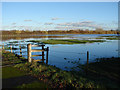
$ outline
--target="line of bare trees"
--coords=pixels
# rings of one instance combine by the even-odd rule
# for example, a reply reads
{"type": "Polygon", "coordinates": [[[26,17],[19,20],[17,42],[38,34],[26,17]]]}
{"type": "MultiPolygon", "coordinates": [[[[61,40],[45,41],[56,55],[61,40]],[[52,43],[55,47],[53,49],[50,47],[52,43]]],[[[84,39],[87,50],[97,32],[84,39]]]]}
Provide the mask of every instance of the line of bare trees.
{"type": "Polygon", "coordinates": [[[42,31],[33,31],[25,30],[27,31],[21,30],[14,30],[6,31],[2,31],[2,35],[30,35],[43,34],[116,34],[120,33],[120,31],[116,30],[107,30],[98,29],[94,30],[56,30],[42,31]]]}

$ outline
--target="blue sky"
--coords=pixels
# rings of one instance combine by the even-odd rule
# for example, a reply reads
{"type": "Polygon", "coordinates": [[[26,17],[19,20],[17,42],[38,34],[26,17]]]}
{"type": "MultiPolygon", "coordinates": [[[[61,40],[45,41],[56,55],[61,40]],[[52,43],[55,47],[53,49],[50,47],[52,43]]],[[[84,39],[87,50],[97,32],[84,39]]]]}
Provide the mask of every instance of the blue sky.
{"type": "Polygon", "coordinates": [[[98,28],[102,28],[107,30],[110,29],[117,29],[118,27],[118,3],[116,2],[15,2],[3,2],[2,5],[2,15],[3,29],[6,30],[11,30],[15,29],[24,30],[60,30],[79,29],[88,29],[92,30],[98,28]]]}

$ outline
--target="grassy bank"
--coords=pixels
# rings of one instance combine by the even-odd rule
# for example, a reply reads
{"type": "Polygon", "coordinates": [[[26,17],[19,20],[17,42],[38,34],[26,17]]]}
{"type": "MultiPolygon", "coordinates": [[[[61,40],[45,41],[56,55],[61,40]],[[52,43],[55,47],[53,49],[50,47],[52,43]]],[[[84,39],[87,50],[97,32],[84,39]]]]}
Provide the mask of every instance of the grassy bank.
{"type": "MultiPolygon", "coordinates": [[[[13,80],[8,82],[14,82],[14,80],[14,78],[20,82],[22,82],[20,85],[17,81],[16,83],[18,83],[14,88],[48,88],[50,87],[59,89],[60,88],[70,89],[85,88],[120,88],[119,84],[118,86],[119,80],[119,68],[120,62],[119,60],[120,58],[101,58],[96,60],[99,62],[90,63],[89,66],[87,76],[86,73],[86,65],[82,65],[82,66],[77,63],[79,68],[84,70],[82,71],[65,71],[58,68],[54,66],[49,65],[42,63],[39,62],[29,63],[24,60],[18,64],[14,63],[16,65],[8,67],[3,67],[3,79],[12,80],[13,80]],[[29,83],[29,80],[31,77],[32,79],[29,83]],[[28,82],[25,83],[24,82],[27,81],[28,80],[28,82]],[[42,83],[40,82],[41,80],[42,82],[42,83]],[[27,74],[28,76],[26,76],[27,74]],[[25,81],[23,82],[21,81],[25,81]],[[9,73],[11,74],[8,74],[9,73]]],[[[4,60],[5,61],[9,61],[13,62],[16,60],[13,58],[17,58],[14,54],[4,51],[2,56],[4,56],[3,61],[5,63],[4,60]],[[11,58],[12,56],[12,60],[11,58]]],[[[13,63],[8,63],[11,65],[13,65],[13,63]]],[[[17,61],[22,59],[18,58],[17,61]]],[[[5,82],[4,85],[6,85],[5,82]]],[[[13,86],[15,85],[13,84],[12,84],[13,86]]]]}
{"type": "Polygon", "coordinates": [[[120,58],[116,58],[112,57],[113,58],[100,58],[96,59],[97,61],[98,62],[90,63],[89,66],[89,70],[88,68],[89,71],[94,73],[99,74],[106,77],[117,81],[120,80],[120,76],[119,78],[120,72],[119,68],[120,64],[120,58]]]}
{"type": "Polygon", "coordinates": [[[29,75],[28,73],[23,70],[20,70],[14,67],[14,65],[22,63],[25,63],[26,61],[26,59],[21,57],[19,57],[14,54],[4,50],[2,50],[2,67],[3,65],[2,70],[2,89],[6,89],[7,87],[7,89],[12,88],[41,88],[45,89],[49,88],[49,86],[43,82],[34,77],[29,75]]]}
{"type": "Polygon", "coordinates": [[[93,80],[88,79],[85,77],[81,75],[80,76],[76,74],[73,72],[64,71],[54,66],[47,65],[42,63],[41,64],[37,63],[24,63],[22,64],[17,65],[14,67],[20,68],[18,69],[23,70],[36,77],[43,81],[48,83],[52,88],[67,88],[65,89],[69,88],[73,89],[78,88],[100,88],[103,86],[97,82],[96,82],[93,80]]]}
{"type": "Polygon", "coordinates": [[[51,44],[82,44],[89,43],[100,42],[104,42],[104,40],[84,40],[70,39],[50,39],[48,40],[31,40],[27,42],[31,42],[38,43],[51,44]]]}
{"type": "Polygon", "coordinates": [[[120,68],[119,70],[120,62],[120,58],[116,58],[112,57],[113,58],[99,58],[95,59],[97,60],[97,62],[91,63],[88,65],[88,73],[90,78],[97,80],[103,83],[106,87],[111,88],[120,88],[119,84],[120,82],[120,68]]]}
{"type": "Polygon", "coordinates": [[[2,66],[7,65],[12,65],[22,63],[26,61],[26,59],[22,57],[19,57],[18,55],[11,53],[8,51],[3,50],[2,53],[2,66]]]}
{"type": "MultiPolygon", "coordinates": [[[[3,58],[4,65],[3,66],[6,66],[6,65],[13,65],[8,67],[3,67],[3,70],[4,70],[3,73],[4,76],[3,76],[3,80],[4,82],[3,85],[4,85],[4,87],[7,87],[7,84],[8,84],[8,87],[11,82],[11,84],[12,86],[10,86],[15,88],[34,88],[34,87],[37,87],[37,88],[42,88],[40,87],[41,86],[41,83],[39,81],[43,81],[44,83],[42,83],[42,86],[43,86],[43,84],[45,85],[44,89],[46,87],[46,84],[45,83],[47,83],[49,85],[49,87],[52,87],[52,88],[97,88],[97,87],[100,87],[100,85],[98,83],[96,83],[93,81],[87,79],[87,78],[83,77],[82,76],[78,77],[71,72],[64,71],[54,66],[47,65],[42,63],[28,63],[28,62],[19,62],[19,64],[18,63],[17,64],[16,63],[10,63],[10,62],[15,62],[15,59],[16,59],[16,61],[21,60],[21,59],[16,57],[14,54],[10,53],[8,51],[3,51],[3,55],[2,55],[4,58],[3,58]],[[40,80],[39,81],[36,81],[36,79],[33,79],[34,82],[30,82],[28,83],[27,81],[26,83],[23,82],[22,81],[24,81],[24,79],[26,80],[26,78],[25,75],[29,75],[33,77],[34,77],[40,80]],[[15,83],[12,84],[12,82],[14,82],[14,78],[16,83],[18,83],[17,85],[15,83]],[[7,63],[5,61],[9,61],[9,63],[7,63]],[[18,82],[22,82],[20,85],[18,82]],[[18,79],[18,82],[16,81],[18,79]],[[15,66],[13,67],[14,64],[15,66]],[[9,81],[12,80],[12,81],[9,81]],[[5,57],[5,56],[7,56],[5,57]],[[14,58],[16,58],[14,59],[14,58]],[[10,73],[10,72],[12,72],[10,73]],[[19,81],[19,80],[21,80],[19,81]],[[5,83],[7,83],[5,84],[5,83]],[[15,64],[16,64],[16,65],[15,64]],[[9,73],[9,74],[8,73],[9,73]],[[23,78],[24,77],[24,78],[23,78]],[[21,79],[20,79],[21,78],[21,79]],[[15,85],[15,86],[14,85],[15,85]]],[[[26,76],[29,77],[29,76],[26,76]]],[[[28,78],[29,79],[29,78],[28,78]]],[[[48,87],[48,86],[47,87],[48,87]]]]}

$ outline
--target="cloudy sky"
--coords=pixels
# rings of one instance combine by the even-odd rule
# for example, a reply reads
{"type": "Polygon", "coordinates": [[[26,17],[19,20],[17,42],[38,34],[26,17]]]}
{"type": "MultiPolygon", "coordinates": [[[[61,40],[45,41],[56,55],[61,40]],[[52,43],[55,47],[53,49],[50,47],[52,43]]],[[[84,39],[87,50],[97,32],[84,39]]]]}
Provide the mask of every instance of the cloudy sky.
{"type": "Polygon", "coordinates": [[[98,28],[102,28],[108,30],[108,29],[112,29],[116,30],[118,27],[118,3],[116,2],[3,2],[2,5],[2,22],[3,30],[11,30],[15,29],[24,30],[60,30],[79,29],[88,29],[92,30],[98,28]]]}

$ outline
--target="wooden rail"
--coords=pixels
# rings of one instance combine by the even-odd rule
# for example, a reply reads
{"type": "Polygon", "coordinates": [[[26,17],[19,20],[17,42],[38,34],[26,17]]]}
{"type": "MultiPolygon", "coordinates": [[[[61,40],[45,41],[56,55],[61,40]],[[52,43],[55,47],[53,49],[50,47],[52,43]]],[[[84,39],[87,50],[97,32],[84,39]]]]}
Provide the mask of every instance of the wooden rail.
{"type": "MultiPolygon", "coordinates": [[[[20,43],[20,46],[19,44],[15,44],[15,45],[6,45],[8,49],[8,51],[9,49],[11,53],[20,53],[19,57],[20,56],[27,56],[28,60],[28,62],[33,62],[40,61],[44,62],[45,59],[46,61],[46,64],[48,64],[48,55],[49,47],[45,48],[43,47],[46,45],[35,45],[27,44],[27,51],[22,51],[22,47],[20,43]],[[42,58],[43,59],[35,60],[31,57],[38,57],[36,56],[41,56],[42,58]],[[42,54],[38,55],[32,55],[32,52],[42,52],[42,54]],[[41,49],[32,49],[32,47],[41,47],[41,49]],[[24,53],[27,52],[27,55],[22,55],[22,53],[24,53]],[[18,48],[13,47],[16,46],[16,45],[20,47],[18,48]],[[45,58],[45,51],[46,53],[46,60],[45,58]],[[15,51],[18,50],[20,51],[15,51]]],[[[5,49],[4,45],[5,46],[3,43],[2,48],[3,49],[5,49]]]]}
{"type": "MultiPolygon", "coordinates": [[[[46,64],[48,64],[48,55],[49,47],[45,48],[43,47],[46,45],[35,45],[27,44],[27,51],[22,51],[22,48],[20,44],[20,48],[14,48],[11,44],[10,47],[10,52],[12,53],[14,51],[15,51],[14,53],[18,52],[17,53],[21,52],[20,53],[19,57],[20,56],[25,56],[27,55],[22,55],[22,53],[27,52],[28,63],[29,62],[33,62],[40,61],[44,62],[45,59],[46,61],[46,64]],[[32,59],[32,57],[37,57],[38,56],[42,56],[42,59],[36,60],[32,59]],[[42,52],[42,54],[38,55],[32,55],[32,52],[42,52]],[[30,49],[33,47],[41,47],[41,49],[30,49]],[[45,51],[46,53],[46,60],[45,58],[45,51]],[[19,50],[21,51],[16,51],[14,50],[19,50]]],[[[87,51],[87,58],[86,71],[86,75],[88,72],[89,58],[89,51],[87,51]]],[[[2,48],[3,49],[5,49],[4,45],[5,46],[3,43],[2,48]]]]}
{"type": "Polygon", "coordinates": [[[46,64],[48,64],[48,53],[49,49],[48,48],[50,47],[44,48],[45,45],[33,45],[29,44],[27,45],[28,57],[28,62],[30,62],[34,61],[32,62],[41,61],[44,63],[45,58],[43,57],[45,56],[44,52],[46,51],[46,64]],[[37,56],[42,56],[42,59],[36,60],[32,60],[32,57],[36,57],[37,56]],[[42,55],[34,55],[30,54],[33,52],[42,52],[42,55]],[[31,47],[42,47],[42,49],[31,49],[31,47]]]}

